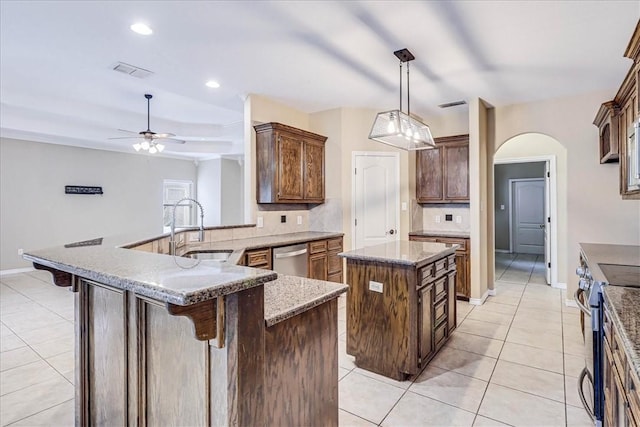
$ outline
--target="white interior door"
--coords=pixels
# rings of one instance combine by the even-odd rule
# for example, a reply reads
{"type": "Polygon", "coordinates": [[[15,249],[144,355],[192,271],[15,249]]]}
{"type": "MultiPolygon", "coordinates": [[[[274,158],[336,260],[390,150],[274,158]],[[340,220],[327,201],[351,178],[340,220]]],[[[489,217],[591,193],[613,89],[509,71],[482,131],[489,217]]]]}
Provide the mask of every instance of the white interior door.
{"type": "Polygon", "coordinates": [[[545,211],[545,179],[531,179],[529,180],[513,180],[512,185],[513,221],[513,229],[514,249],[516,253],[545,254],[545,232],[546,228],[545,211]]]}
{"type": "Polygon", "coordinates": [[[550,210],[551,202],[550,166],[549,161],[545,161],[545,170],[544,181],[545,185],[544,202],[544,237],[545,271],[545,276],[547,284],[551,284],[551,232],[550,228],[551,228],[550,222],[551,214],[550,210]]]}
{"type": "Polygon", "coordinates": [[[397,153],[374,153],[361,152],[353,154],[354,174],[353,199],[353,226],[354,236],[353,243],[354,249],[387,242],[399,240],[399,157],[397,153]]]}

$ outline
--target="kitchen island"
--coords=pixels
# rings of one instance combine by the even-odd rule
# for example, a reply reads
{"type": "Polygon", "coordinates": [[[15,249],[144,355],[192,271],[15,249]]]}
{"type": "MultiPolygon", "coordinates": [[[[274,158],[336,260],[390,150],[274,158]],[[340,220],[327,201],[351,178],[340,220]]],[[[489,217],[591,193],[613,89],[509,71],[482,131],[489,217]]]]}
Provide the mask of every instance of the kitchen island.
{"type": "Polygon", "coordinates": [[[434,357],[456,327],[455,252],[457,245],[403,241],[396,241],[341,253],[347,261],[346,283],[350,286],[347,295],[347,353],[355,357],[355,362],[357,366],[400,381],[418,373],[434,357]]]}
{"type": "Polygon", "coordinates": [[[69,287],[75,294],[76,362],[76,425],[338,425],[337,372],[337,296],[347,290],[345,285],[295,277],[277,277],[276,272],[233,265],[229,263],[178,257],[125,249],[121,239],[98,238],[54,248],[27,252],[24,256],[38,268],[52,272],[56,285],[69,287]]]}

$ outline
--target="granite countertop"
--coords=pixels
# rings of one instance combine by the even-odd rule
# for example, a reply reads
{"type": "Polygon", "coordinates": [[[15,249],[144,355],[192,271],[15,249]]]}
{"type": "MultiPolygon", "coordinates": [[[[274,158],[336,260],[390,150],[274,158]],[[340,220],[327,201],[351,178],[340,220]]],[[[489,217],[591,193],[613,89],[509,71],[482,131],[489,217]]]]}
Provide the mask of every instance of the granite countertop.
{"type": "Polygon", "coordinates": [[[620,336],[630,365],[635,371],[640,379],[640,289],[634,288],[615,286],[603,286],[603,293],[605,302],[608,307],[611,314],[612,321],[620,336]]]}
{"type": "Polygon", "coordinates": [[[436,237],[443,237],[464,238],[470,238],[470,232],[468,231],[455,230],[447,231],[441,231],[417,230],[409,233],[409,236],[413,236],[436,237]]]}
{"type": "Polygon", "coordinates": [[[400,240],[349,251],[343,252],[338,255],[350,259],[379,262],[391,264],[410,265],[420,267],[436,260],[450,254],[454,254],[459,245],[427,242],[404,241],[400,240]]]}
{"type": "Polygon", "coordinates": [[[211,260],[198,260],[189,258],[151,253],[124,248],[140,237],[129,235],[123,235],[99,238],[52,248],[25,252],[23,258],[38,264],[109,285],[160,301],[181,305],[188,305],[259,285],[276,279],[277,275],[274,271],[239,266],[235,265],[246,249],[273,246],[280,246],[307,241],[343,236],[343,233],[301,232],[280,235],[259,237],[189,245],[181,249],[183,253],[195,250],[210,250],[231,251],[234,256],[226,262],[211,260]]]}
{"type": "Polygon", "coordinates": [[[267,328],[278,323],[326,302],[334,298],[347,291],[348,285],[298,277],[279,275],[275,281],[265,283],[264,290],[264,299],[265,321],[267,328]]]}
{"type": "Polygon", "coordinates": [[[601,282],[607,282],[606,278],[598,264],[610,264],[634,266],[640,266],[640,246],[632,245],[598,244],[594,243],[579,243],[580,250],[587,263],[590,272],[594,280],[601,282]]]}

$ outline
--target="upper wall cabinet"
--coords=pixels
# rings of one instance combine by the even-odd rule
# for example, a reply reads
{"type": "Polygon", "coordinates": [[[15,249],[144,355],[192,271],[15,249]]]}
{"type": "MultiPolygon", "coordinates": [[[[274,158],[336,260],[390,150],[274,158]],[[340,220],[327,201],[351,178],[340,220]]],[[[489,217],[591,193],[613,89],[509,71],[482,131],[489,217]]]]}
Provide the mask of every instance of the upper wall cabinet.
{"type": "Polygon", "coordinates": [[[640,199],[640,177],[637,170],[640,163],[640,152],[634,124],[640,120],[639,114],[640,108],[640,21],[638,21],[635,30],[627,47],[624,56],[634,61],[613,100],[605,103],[601,107],[594,121],[595,125],[599,127],[600,161],[602,163],[619,159],[620,165],[620,193],[623,199],[640,199]]]}
{"type": "Polygon", "coordinates": [[[257,199],[257,203],[323,203],[325,191],[324,170],[325,158],[324,145],[327,138],[323,136],[278,123],[265,123],[254,127],[256,133],[257,199]]]}
{"type": "Polygon", "coordinates": [[[418,203],[469,203],[469,134],[439,138],[435,138],[436,148],[417,151],[416,178],[416,196],[418,203]]]}

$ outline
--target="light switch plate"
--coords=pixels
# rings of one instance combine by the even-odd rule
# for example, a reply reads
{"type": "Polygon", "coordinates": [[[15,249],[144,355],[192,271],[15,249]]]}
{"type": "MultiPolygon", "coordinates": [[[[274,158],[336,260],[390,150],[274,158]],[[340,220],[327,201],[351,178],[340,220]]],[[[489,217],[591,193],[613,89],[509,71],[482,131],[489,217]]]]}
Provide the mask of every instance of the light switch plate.
{"type": "Polygon", "coordinates": [[[401,209],[402,211],[406,211],[407,209],[407,204],[406,202],[402,202],[401,205],[401,209]]]}
{"type": "Polygon", "coordinates": [[[441,221],[440,222],[440,218],[441,220],[440,215],[436,215],[434,218],[435,223],[440,223],[441,221]]]}
{"type": "Polygon", "coordinates": [[[302,217],[303,216],[299,215],[297,217],[297,225],[302,225],[302,217]]]}
{"type": "Polygon", "coordinates": [[[505,205],[501,204],[500,206],[500,210],[505,210],[505,205]]]}
{"type": "Polygon", "coordinates": [[[256,226],[257,228],[261,228],[264,227],[264,221],[263,217],[259,216],[257,217],[256,226]]]}
{"type": "Polygon", "coordinates": [[[459,224],[462,222],[462,217],[458,215],[458,216],[455,217],[455,222],[459,224]]]}
{"type": "Polygon", "coordinates": [[[383,293],[383,283],[374,281],[369,281],[369,290],[380,293],[383,293]]]}

